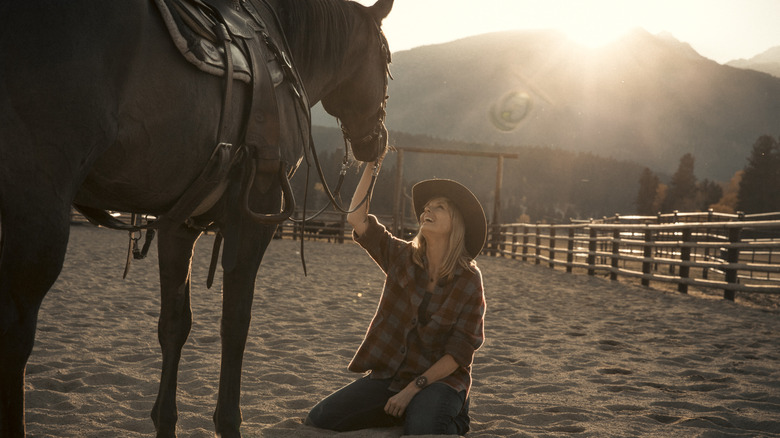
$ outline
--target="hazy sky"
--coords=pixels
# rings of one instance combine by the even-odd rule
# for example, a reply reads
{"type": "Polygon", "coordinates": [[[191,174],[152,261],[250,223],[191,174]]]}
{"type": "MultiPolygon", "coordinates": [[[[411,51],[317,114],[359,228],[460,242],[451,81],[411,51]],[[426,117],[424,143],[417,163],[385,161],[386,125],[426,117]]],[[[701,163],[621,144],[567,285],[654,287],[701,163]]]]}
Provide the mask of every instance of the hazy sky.
{"type": "MultiPolygon", "coordinates": [[[[578,42],[593,47],[613,40],[634,27],[641,27],[652,33],[667,31],[680,41],[687,42],[701,55],[721,63],[740,58],[749,58],[775,46],[780,46],[780,0],[396,0],[393,9],[383,26],[393,52],[420,46],[455,40],[470,35],[515,29],[559,29],[578,42]]],[[[375,0],[357,0],[362,4],[371,5],[375,0]]]]}

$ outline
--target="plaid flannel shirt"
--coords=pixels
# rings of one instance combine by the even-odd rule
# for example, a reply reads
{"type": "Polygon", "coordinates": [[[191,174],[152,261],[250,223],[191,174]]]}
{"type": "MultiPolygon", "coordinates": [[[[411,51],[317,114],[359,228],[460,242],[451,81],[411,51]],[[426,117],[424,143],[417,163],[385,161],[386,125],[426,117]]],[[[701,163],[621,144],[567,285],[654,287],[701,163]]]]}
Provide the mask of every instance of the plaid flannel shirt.
{"type": "Polygon", "coordinates": [[[369,225],[362,236],[352,235],[356,242],[362,246],[387,275],[378,307],[362,343],[348,367],[351,371],[360,372],[371,371],[371,377],[379,379],[394,378],[390,390],[399,391],[446,354],[450,354],[460,367],[441,381],[459,391],[469,391],[471,384],[471,367],[475,351],[484,343],[484,323],[485,303],[481,273],[474,263],[468,270],[458,266],[452,281],[440,280],[431,295],[426,314],[418,316],[418,311],[426,293],[427,270],[412,262],[413,249],[410,242],[395,238],[373,215],[369,215],[369,225]]]}

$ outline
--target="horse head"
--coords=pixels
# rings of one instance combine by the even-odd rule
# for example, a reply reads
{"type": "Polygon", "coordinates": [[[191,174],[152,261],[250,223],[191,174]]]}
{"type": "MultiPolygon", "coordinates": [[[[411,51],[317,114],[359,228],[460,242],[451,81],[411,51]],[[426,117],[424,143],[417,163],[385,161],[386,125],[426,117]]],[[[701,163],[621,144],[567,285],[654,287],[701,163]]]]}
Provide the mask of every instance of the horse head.
{"type": "Polygon", "coordinates": [[[351,146],[354,157],[361,161],[374,161],[384,153],[388,143],[388,137],[385,123],[388,82],[391,77],[389,67],[391,56],[387,41],[381,29],[382,20],[388,15],[393,5],[393,0],[378,0],[373,6],[367,7],[358,5],[366,18],[360,26],[365,37],[357,40],[364,43],[351,47],[348,59],[360,60],[344,66],[343,79],[333,90],[322,98],[323,108],[330,114],[339,119],[344,138],[351,146]]]}

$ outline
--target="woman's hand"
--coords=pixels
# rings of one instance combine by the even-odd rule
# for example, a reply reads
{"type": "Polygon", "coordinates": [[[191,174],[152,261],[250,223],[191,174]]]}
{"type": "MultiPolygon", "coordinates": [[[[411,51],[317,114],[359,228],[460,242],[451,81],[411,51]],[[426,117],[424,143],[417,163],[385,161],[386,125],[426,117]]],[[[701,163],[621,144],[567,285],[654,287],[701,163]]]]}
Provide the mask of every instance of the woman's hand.
{"type": "Polygon", "coordinates": [[[401,417],[405,411],[412,399],[420,390],[412,383],[395,395],[389,399],[384,409],[387,414],[396,417],[401,417]]]}

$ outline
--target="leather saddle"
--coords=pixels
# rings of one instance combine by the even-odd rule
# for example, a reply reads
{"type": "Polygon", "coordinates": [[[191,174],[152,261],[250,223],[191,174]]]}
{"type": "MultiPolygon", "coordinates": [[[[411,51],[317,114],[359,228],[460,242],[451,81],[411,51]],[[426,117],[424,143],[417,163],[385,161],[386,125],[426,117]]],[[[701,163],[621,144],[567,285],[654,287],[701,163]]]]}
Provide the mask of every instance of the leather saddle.
{"type": "MultiPolygon", "coordinates": [[[[199,0],[155,0],[175,45],[186,59],[204,72],[224,77],[226,69],[224,54],[224,47],[219,47],[220,37],[214,29],[219,23],[215,20],[213,10],[220,11],[230,33],[243,39],[252,40],[254,32],[261,30],[258,25],[237,11],[229,3],[233,0],[217,0],[210,2],[217,6],[212,6],[199,0]]],[[[252,71],[246,56],[237,41],[231,41],[229,46],[233,60],[235,78],[247,83],[252,79],[252,71]]],[[[273,57],[268,60],[268,71],[272,76],[274,85],[279,85],[283,79],[281,69],[273,57]]]]}
{"type": "Polygon", "coordinates": [[[252,95],[245,141],[254,156],[262,160],[272,160],[280,158],[279,151],[269,150],[270,145],[277,145],[279,138],[279,110],[276,103],[276,88],[286,81],[290,85],[302,108],[308,113],[308,103],[301,81],[291,61],[284,43],[284,37],[271,7],[263,1],[259,1],[260,11],[250,0],[155,0],[174,43],[185,58],[202,71],[219,76],[235,78],[251,85],[252,95]],[[222,34],[222,24],[227,31],[227,35],[222,34]]]}
{"type": "MultiPolygon", "coordinates": [[[[150,231],[143,251],[133,252],[134,258],[144,258],[154,231],[162,222],[193,224],[189,219],[204,213],[225,193],[230,172],[238,161],[251,160],[252,174],[259,173],[254,179],[242,183],[246,192],[253,186],[262,192],[266,191],[277,174],[289,179],[300,161],[292,145],[280,141],[282,126],[280,113],[289,118],[292,109],[298,119],[297,128],[305,148],[311,138],[309,104],[300,78],[292,63],[276,13],[265,0],[154,0],[173,41],[185,59],[204,72],[225,78],[225,87],[216,146],[209,161],[198,177],[166,213],[145,225],[121,222],[104,210],[73,204],[93,224],[132,232],[146,229],[150,231]],[[234,79],[248,83],[247,113],[235,115],[231,113],[234,79]],[[236,146],[223,136],[227,124],[241,119],[243,130],[236,146]],[[252,2],[257,1],[262,12],[252,2]]],[[[225,247],[222,266],[227,270],[235,266],[237,236],[231,236],[231,248],[225,247]]],[[[208,285],[213,277],[216,259],[212,257],[208,285]]],[[[221,238],[215,240],[214,254],[218,254],[221,238]]],[[[278,222],[285,219],[286,211],[271,221],[278,222]]],[[[231,193],[229,202],[237,202],[231,193]]],[[[131,249],[135,243],[131,233],[131,249]]],[[[126,276],[130,259],[128,254],[126,276]]]]}
{"type": "MultiPolygon", "coordinates": [[[[292,150],[282,151],[281,133],[280,102],[296,101],[300,127],[310,129],[308,102],[301,80],[290,59],[284,37],[274,11],[264,0],[257,0],[262,12],[249,0],[154,0],[174,43],[186,60],[204,72],[225,78],[225,86],[220,125],[216,146],[211,159],[202,172],[169,211],[162,215],[162,220],[180,223],[205,212],[223,194],[229,171],[239,160],[253,159],[261,186],[268,186],[285,164],[291,167],[297,164],[292,150]],[[230,111],[234,79],[249,84],[245,114],[234,114],[230,111]],[[237,146],[223,136],[225,124],[236,122],[240,117],[244,130],[237,146]]],[[[106,211],[75,205],[93,223],[115,229],[132,230],[155,227],[127,225],[114,220],[106,211]]],[[[302,134],[303,141],[308,142],[310,131],[302,134]]]]}

